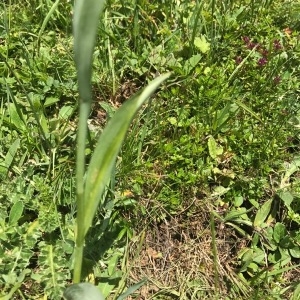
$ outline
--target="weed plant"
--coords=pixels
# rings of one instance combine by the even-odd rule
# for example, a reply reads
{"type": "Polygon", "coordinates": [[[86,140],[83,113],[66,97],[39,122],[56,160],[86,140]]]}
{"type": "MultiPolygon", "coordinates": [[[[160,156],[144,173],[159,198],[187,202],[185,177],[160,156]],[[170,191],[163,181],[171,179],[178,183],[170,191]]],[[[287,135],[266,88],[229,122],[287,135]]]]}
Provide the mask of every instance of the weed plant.
{"type": "MultiPolygon", "coordinates": [[[[91,154],[97,152],[97,142],[106,125],[133,94],[161,74],[171,71],[173,75],[139,112],[132,124],[107,180],[109,187],[101,201],[86,237],[81,276],[77,275],[74,282],[87,281],[97,286],[107,299],[115,299],[129,286],[147,277],[148,281],[138,293],[146,299],[296,299],[300,293],[298,264],[300,256],[299,159],[299,17],[300,7],[297,1],[149,1],[110,1],[105,4],[98,27],[95,48],[89,49],[93,59],[91,84],[92,112],[85,111],[88,122],[87,141],[81,144],[87,165],[77,156],[84,169],[90,162],[97,168],[91,154]]],[[[83,172],[76,178],[75,147],[77,131],[86,120],[78,127],[78,84],[73,52],[72,19],[75,13],[72,1],[27,0],[23,2],[11,0],[1,3],[0,17],[0,95],[1,99],[0,136],[0,281],[1,299],[60,299],[65,288],[73,282],[74,250],[78,230],[74,229],[80,213],[75,201],[77,187],[84,183],[83,172]]]]}

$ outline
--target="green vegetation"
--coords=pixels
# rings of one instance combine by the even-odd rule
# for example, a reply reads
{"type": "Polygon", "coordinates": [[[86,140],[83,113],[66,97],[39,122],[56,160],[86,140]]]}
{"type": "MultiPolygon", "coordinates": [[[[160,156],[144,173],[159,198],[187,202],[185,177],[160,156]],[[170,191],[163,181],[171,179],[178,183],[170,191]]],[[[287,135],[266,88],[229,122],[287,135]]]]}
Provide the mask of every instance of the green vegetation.
{"type": "Polygon", "coordinates": [[[22,1],[8,0],[1,3],[0,36],[1,103],[0,126],[0,299],[61,299],[63,292],[72,282],[72,273],[78,257],[74,252],[77,233],[86,234],[81,279],[92,283],[99,288],[107,299],[123,299],[133,292],[130,299],[299,299],[300,291],[299,273],[300,253],[300,179],[299,130],[300,126],[299,83],[300,66],[299,23],[300,5],[297,0],[281,1],[200,1],[170,0],[107,1],[99,24],[96,45],[93,51],[92,110],[88,117],[88,129],[85,153],[86,166],[99,170],[93,154],[104,149],[96,144],[108,121],[120,113],[119,107],[130,106],[128,99],[160,74],[171,72],[171,76],[141,109],[131,125],[120,152],[105,181],[109,183],[88,232],[89,220],[81,229],[80,203],[77,216],[76,187],[86,181],[87,193],[94,188],[99,200],[97,188],[90,184],[91,175],[78,174],[75,151],[79,116],[79,96],[74,58],[72,30],[73,3],[66,0],[32,0],[22,1]]]}

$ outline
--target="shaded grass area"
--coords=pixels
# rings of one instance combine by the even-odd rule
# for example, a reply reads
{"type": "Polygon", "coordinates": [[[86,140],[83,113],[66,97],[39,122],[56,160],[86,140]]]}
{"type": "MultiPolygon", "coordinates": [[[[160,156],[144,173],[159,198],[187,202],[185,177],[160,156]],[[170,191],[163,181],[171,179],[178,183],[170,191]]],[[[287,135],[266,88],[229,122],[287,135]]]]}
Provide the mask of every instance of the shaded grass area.
{"type": "MultiPolygon", "coordinates": [[[[146,277],[150,280],[134,299],[274,299],[297,299],[298,272],[292,268],[299,263],[300,254],[299,215],[299,19],[300,6],[296,1],[226,1],[221,4],[214,1],[120,1],[108,1],[104,19],[99,26],[99,38],[95,51],[93,86],[95,97],[94,109],[89,121],[90,137],[87,147],[88,157],[103,126],[118,107],[157,74],[172,70],[173,75],[138,116],[129,133],[118,160],[115,177],[116,187],[108,197],[106,209],[99,212],[88,238],[84,264],[86,278],[97,284],[113,299],[117,291],[146,277]],[[98,234],[103,226],[108,229],[104,237],[98,234]],[[115,204],[113,211],[110,206],[112,199],[115,204]]],[[[77,113],[77,89],[72,49],[71,26],[72,7],[70,2],[62,0],[46,23],[53,1],[30,1],[21,4],[13,1],[4,3],[1,15],[1,134],[0,146],[1,204],[1,269],[0,288],[4,294],[13,293],[16,299],[36,299],[44,293],[55,300],[71,279],[75,211],[74,204],[74,147],[77,113]]]]}

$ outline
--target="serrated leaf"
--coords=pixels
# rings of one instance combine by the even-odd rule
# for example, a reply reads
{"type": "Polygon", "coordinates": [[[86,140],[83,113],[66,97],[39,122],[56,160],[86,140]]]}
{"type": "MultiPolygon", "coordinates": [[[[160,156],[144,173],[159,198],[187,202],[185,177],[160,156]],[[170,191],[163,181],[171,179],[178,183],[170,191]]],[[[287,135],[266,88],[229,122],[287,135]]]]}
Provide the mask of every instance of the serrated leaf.
{"type": "MultiPolygon", "coordinates": [[[[114,280],[105,280],[104,282],[100,282],[99,285],[104,296],[107,297],[111,294],[114,289],[115,289],[116,285],[114,280]]],[[[108,276],[107,278],[109,278],[108,276]]]]}
{"type": "Polygon", "coordinates": [[[49,134],[49,129],[48,124],[49,126],[47,118],[45,117],[44,113],[41,112],[39,118],[40,124],[43,130],[46,135],[49,134]]]}
{"type": "Polygon", "coordinates": [[[207,41],[204,35],[199,36],[201,37],[196,37],[194,41],[194,45],[203,53],[207,53],[210,49],[210,43],[208,42],[207,41]]]}
{"type": "Polygon", "coordinates": [[[248,270],[251,270],[253,272],[257,272],[258,268],[258,265],[256,263],[252,262],[248,265],[248,270]]]}
{"type": "Polygon", "coordinates": [[[258,210],[253,223],[254,227],[258,227],[258,228],[262,226],[269,214],[270,213],[273,200],[274,199],[269,199],[271,200],[266,201],[258,210]]]}
{"type": "Polygon", "coordinates": [[[220,155],[223,153],[223,147],[217,145],[217,143],[213,137],[211,135],[208,140],[208,147],[210,156],[214,159],[215,159],[220,155]]]}
{"type": "Polygon", "coordinates": [[[65,290],[63,294],[63,298],[66,300],[105,300],[104,296],[103,295],[98,288],[93,285],[89,283],[80,283],[78,284],[74,284],[70,286],[65,290]]]}
{"type": "Polygon", "coordinates": [[[226,188],[222,186],[216,186],[218,187],[214,188],[214,190],[212,194],[213,197],[221,196],[226,194],[230,189],[229,187],[227,188],[226,188]]]}
{"type": "Polygon", "coordinates": [[[12,225],[16,224],[21,217],[23,213],[24,205],[22,201],[17,201],[12,207],[9,216],[9,224],[12,225]]]}
{"type": "Polygon", "coordinates": [[[270,250],[274,251],[278,248],[278,244],[275,242],[273,237],[274,231],[272,227],[268,227],[263,231],[262,231],[260,236],[264,238],[261,238],[261,241],[266,248],[270,250]]]}
{"type": "Polygon", "coordinates": [[[201,59],[203,57],[199,54],[195,55],[194,55],[186,61],[183,68],[185,73],[185,74],[189,74],[197,65],[201,59]]]}

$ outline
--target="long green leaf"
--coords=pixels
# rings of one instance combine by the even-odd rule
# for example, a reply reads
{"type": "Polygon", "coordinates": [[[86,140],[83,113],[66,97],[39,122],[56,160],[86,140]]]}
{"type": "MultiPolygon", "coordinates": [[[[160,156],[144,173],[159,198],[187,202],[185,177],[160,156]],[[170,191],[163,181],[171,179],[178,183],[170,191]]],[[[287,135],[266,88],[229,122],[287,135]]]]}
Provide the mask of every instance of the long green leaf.
{"type": "Polygon", "coordinates": [[[102,134],[97,145],[88,170],[85,183],[84,185],[85,165],[85,146],[87,134],[87,121],[90,111],[92,96],[91,84],[92,66],[92,59],[98,24],[100,14],[104,8],[105,0],[77,0],[75,5],[73,22],[75,61],[77,71],[80,101],[79,121],[77,139],[76,177],[77,197],[77,228],[76,245],[74,257],[74,274],[73,279],[74,283],[79,283],[81,274],[84,238],[91,224],[98,205],[107,185],[108,185],[115,162],[116,157],[132,120],[136,112],[155,90],[170,74],[167,74],[157,78],[139,93],[126,103],[122,107],[114,116],[102,134]]]}
{"type": "Polygon", "coordinates": [[[144,279],[143,280],[135,284],[127,289],[127,291],[118,297],[117,300],[122,300],[126,299],[137,290],[144,285],[147,281],[148,280],[144,279]]]}
{"type": "Polygon", "coordinates": [[[87,174],[84,198],[84,206],[85,214],[79,217],[78,235],[83,234],[83,236],[87,233],[103,193],[109,182],[111,172],[115,163],[116,158],[131,122],[137,111],[145,102],[163,81],[167,79],[171,74],[167,73],[155,79],[146,87],[142,91],[135,95],[122,106],[114,115],[102,133],[100,137],[90,162],[87,174]]]}
{"type": "Polygon", "coordinates": [[[300,298],[300,284],[298,281],[298,284],[297,284],[293,293],[293,295],[291,300],[299,300],[300,298]]]}
{"type": "Polygon", "coordinates": [[[7,174],[12,163],[16,154],[17,154],[17,151],[20,145],[20,139],[18,139],[14,141],[9,148],[9,149],[5,157],[4,164],[4,166],[0,166],[0,172],[1,174],[3,170],[4,175],[5,174],[7,174]]]}
{"type": "Polygon", "coordinates": [[[9,216],[9,224],[12,225],[16,225],[18,221],[21,217],[24,209],[24,205],[22,201],[17,201],[12,207],[9,216]]]}
{"type": "Polygon", "coordinates": [[[253,116],[256,119],[260,122],[263,123],[263,122],[260,118],[251,108],[246,105],[241,101],[237,100],[235,100],[235,103],[238,105],[253,116]]]}
{"type": "Polygon", "coordinates": [[[58,6],[58,5],[60,1],[61,0],[56,0],[53,4],[51,8],[45,18],[43,22],[39,32],[38,35],[38,51],[39,49],[40,41],[46,27],[51,17],[55,11],[58,6]]]}
{"type": "Polygon", "coordinates": [[[258,228],[262,226],[269,214],[271,210],[272,202],[273,204],[273,199],[270,199],[264,203],[258,210],[253,223],[254,227],[258,228]]]}
{"type": "MultiPolygon", "coordinates": [[[[92,99],[91,79],[92,73],[92,63],[93,53],[98,25],[100,15],[104,7],[106,0],[77,0],[74,9],[73,29],[74,37],[74,43],[75,61],[77,72],[79,90],[80,102],[79,120],[77,138],[76,174],[77,204],[77,223],[82,217],[84,210],[84,185],[85,163],[85,146],[87,134],[87,121],[90,111],[92,99]]],[[[74,275],[73,277],[74,283],[78,283],[80,279],[83,251],[84,235],[77,235],[76,240],[75,256],[74,275]]],[[[76,227],[81,227],[78,223],[76,227]]]]}
{"type": "Polygon", "coordinates": [[[74,41],[75,61],[77,69],[78,77],[79,93],[82,101],[91,101],[91,88],[92,62],[95,41],[98,25],[100,15],[104,7],[106,0],[77,0],[75,3],[73,25],[74,37],[74,41]]]}

